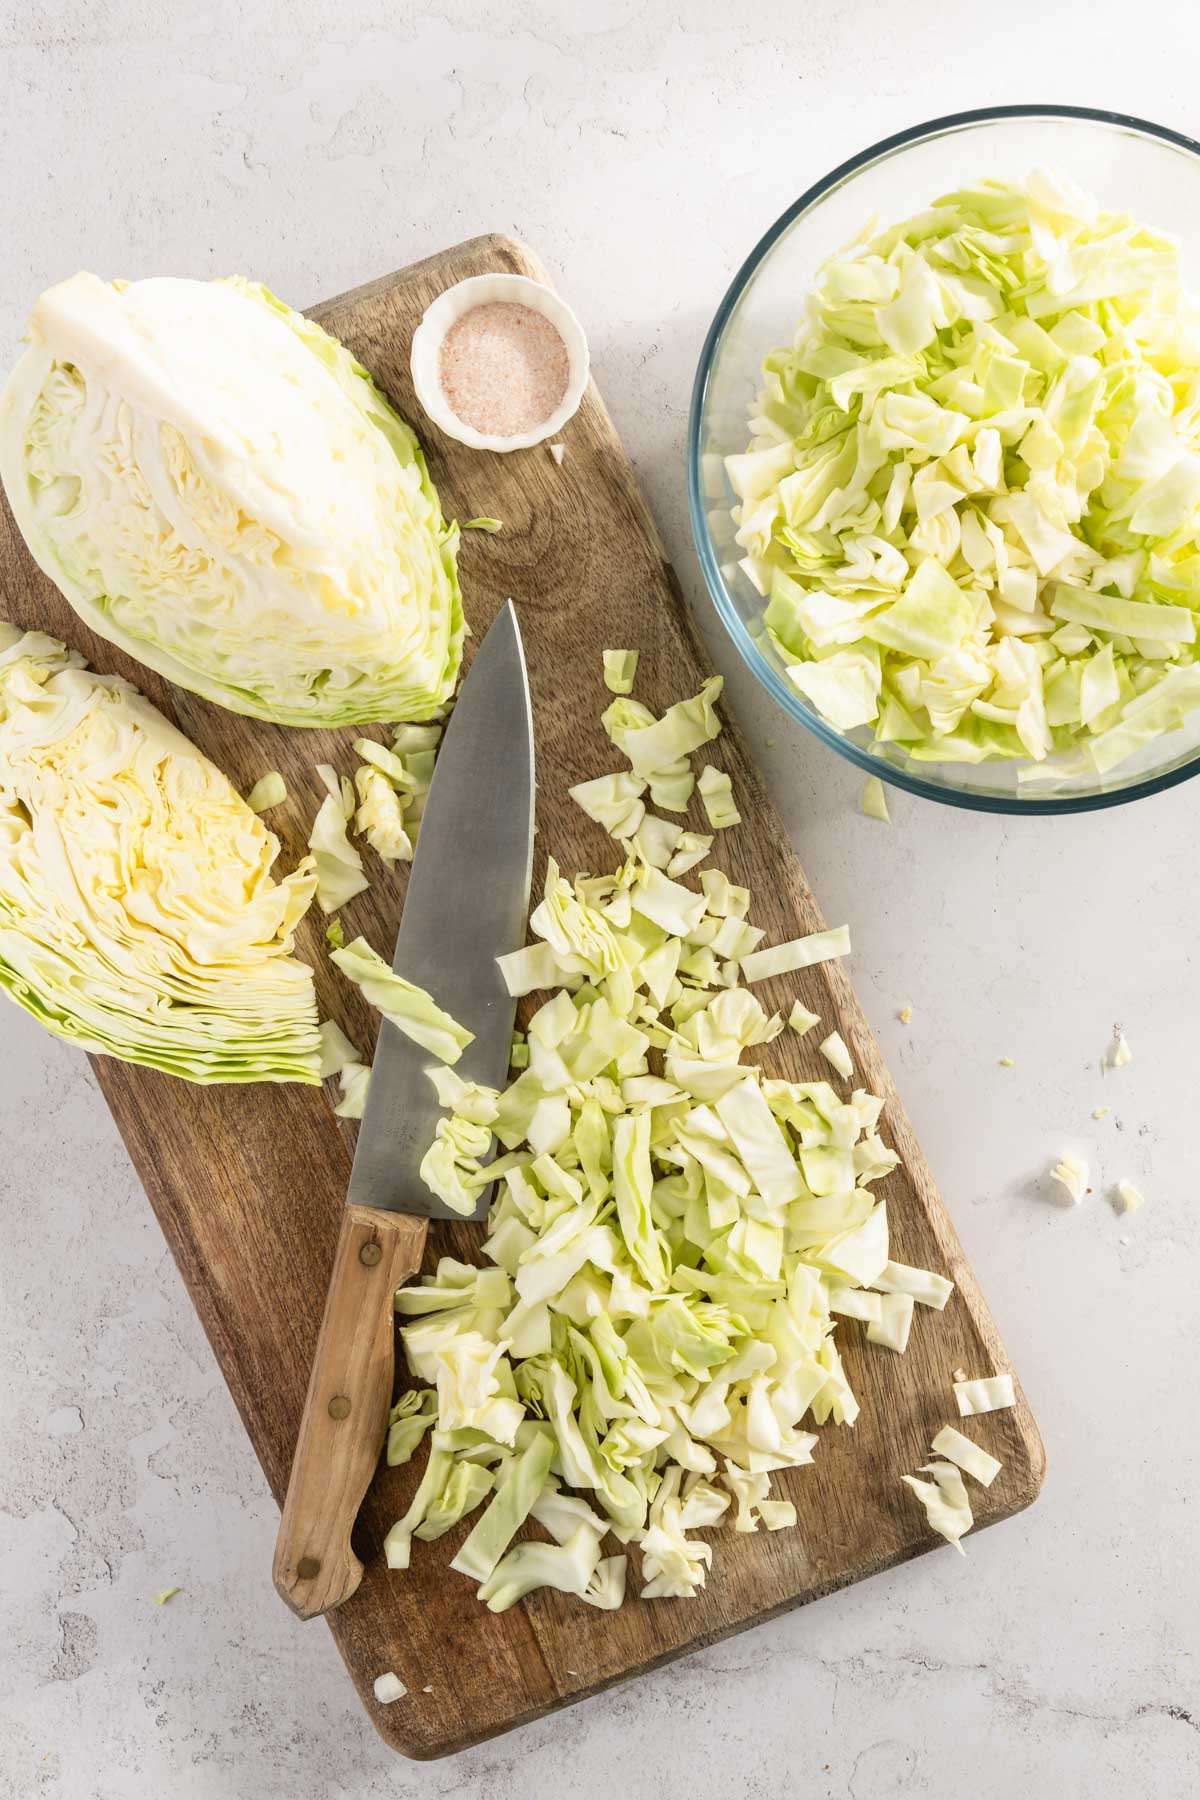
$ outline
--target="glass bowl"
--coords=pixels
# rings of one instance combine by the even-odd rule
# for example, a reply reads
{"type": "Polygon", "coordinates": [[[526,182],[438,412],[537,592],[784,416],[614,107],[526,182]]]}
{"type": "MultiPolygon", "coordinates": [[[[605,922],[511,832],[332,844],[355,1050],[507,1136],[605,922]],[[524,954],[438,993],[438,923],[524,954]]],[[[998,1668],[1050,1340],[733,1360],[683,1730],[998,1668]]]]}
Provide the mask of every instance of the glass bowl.
{"type": "Polygon", "coordinates": [[[1062,813],[1113,805],[1161,791],[1200,771],[1200,708],[1182,727],[1158,737],[1105,776],[1073,776],[1023,789],[1010,760],[975,765],[914,763],[898,744],[875,744],[868,727],[844,734],[826,722],[791,684],[761,625],[765,603],[740,567],[723,458],[748,447],[751,405],[759,390],[762,359],[774,348],[791,342],[818,267],[875,215],[883,226],[904,219],[941,193],[978,178],[1021,179],[1040,166],[1063,172],[1110,210],[1127,212],[1177,237],[1185,286],[1200,295],[1200,144],[1166,128],[1115,113],[1063,106],[1016,106],[978,110],[937,119],[884,140],[839,166],[800,196],[763,236],[735,277],[714,317],[701,354],[692,399],[687,450],[689,505],[698,554],[716,609],[742,657],[777,704],[821,740],[865,771],[918,795],[961,807],[1009,813],[1062,813]]]}

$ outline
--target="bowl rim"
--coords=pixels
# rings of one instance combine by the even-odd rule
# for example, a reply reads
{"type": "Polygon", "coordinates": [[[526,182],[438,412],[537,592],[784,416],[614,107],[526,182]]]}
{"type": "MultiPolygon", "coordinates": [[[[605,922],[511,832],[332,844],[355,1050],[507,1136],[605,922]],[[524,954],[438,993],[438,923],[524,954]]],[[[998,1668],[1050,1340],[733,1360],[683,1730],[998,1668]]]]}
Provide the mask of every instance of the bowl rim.
{"type": "Polygon", "coordinates": [[[762,234],[729,283],[706,334],[694,378],[686,438],[686,482],[693,539],[709,595],[742,660],[785,713],[866,773],[922,798],[971,811],[1030,816],[1049,816],[1100,810],[1166,791],[1200,773],[1200,750],[1177,767],[1110,792],[1048,796],[991,794],[940,785],[898,768],[840,734],[794,696],[779,673],[755,645],[734,604],[722,576],[709,529],[701,473],[701,421],[715,354],[734,310],[748,284],[779,239],[807,211],[857,172],[912,144],[969,126],[1007,121],[1061,119],[1113,127],[1121,131],[1150,138],[1200,159],[1200,142],[1169,127],[1118,111],[1062,103],[996,105],[942,115],[888,135],[848,158],[806,189],[762,234]]]}

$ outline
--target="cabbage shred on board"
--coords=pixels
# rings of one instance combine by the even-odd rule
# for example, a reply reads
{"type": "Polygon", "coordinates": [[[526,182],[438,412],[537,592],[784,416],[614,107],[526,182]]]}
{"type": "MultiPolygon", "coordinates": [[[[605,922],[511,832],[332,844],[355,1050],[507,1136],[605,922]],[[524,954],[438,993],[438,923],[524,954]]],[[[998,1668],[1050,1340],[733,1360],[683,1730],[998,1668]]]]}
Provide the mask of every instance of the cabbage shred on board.
{"type": "Polygon", "coordinates": [[[768,355],[747,453],[727,458],[744,569],[766,601],[764,626],[794,685],[830,725],[900,746],[916,761],[1021,760],[1053,772],[1106,772],[1200,705],[1196,626],[1200,589],[1200,324],[1181,294],[1174,241],[1126,217],[1107,213],[1064,181],[1039,172],[1018,186],[984,180],[945,196],[914,217],[858,242],[822,266],[793,345],[768,355]]]}
{"type": "Polygon", "coordinates": [[[145,1065],[195,1082],[318,1081],[321,1051],[311,970],[292,956],[293,932],[313,896],[317,874],[310,858],[280,881],[271,876],[279,842],[215,767],[125,681],[90,671],[54,638],[0,624],[0,987],[51,1031],[86,1050],[145,1065]]]}
{"type": "MultiPolygon", "coordinates": [[[[478,1516],[450,1565],[477,1584],[478,1598],[495,1611],[548,1584],[602,1609],[622,1604],[631,1544],[641,1552],[641,1598],[688,1597],[704,1585],[714,1546],[695,1533],[719,1524],[743,1533],[795,1525],[794,1503],[770,1494],[772,1474],[811,1462],[822,1423],[853,1425],[859,1406],[844,1372],[834,1331],[837,1314],[864,1319],[880,1344],[903,1351],[915,1298],[940,1309],[951,1284],[890,1260],[887,1207],[872,1189],[899,1161],[877,1132],[884,1103],[860,1087],[773,1078],[760,1064],[785,1022],[741,982],[762,933],[747,923],[751,895],[711,868],[686,887],[644,853],[671,853],[640,796],[670,769],[673,783],[691,777],[689,756],[717,735],[716,682],[659,720],[635,703],[605,722],[635,772],[584,783],[572,793],[621,843],[625,858],[612,874],[563,877],[551,857],[531,926],[538,943],[499,960],[511,992],[551,994],[529,1021],[516,1076],[504,1091],[479,1085],[442,1066],[429,1071],[445,1113],[421,1170],[428,1187],[465,1216],[488,1183],[497,1183],[479,1268],[444,1256],[433,1274],[396,1292],[408,1367],[420,1383],[392,1409],[387,1461],[405,1464],[431,1431],[428,1459],[409,1506],[385,1541],[390,1567],[408,1568],[415,1539],[436,1540],[472,1513],[478,1516]],[[530,1519],[546,1538],[512,1543],[530,1519]]],[[[842,930],[783,946],[776,975],[849,950],[842,930]]]]}
{"type": "Polygon", "coordinates": [[[260,286],[236,277],[212,282],[162,278],[110,285],[83,273],[45,292],[33,310],[29,343],[0,400],[0,474],[18,525],[38,562],[90,627],[166,677],[236,712],[295,727],[429,719],[449,697],[457,680],[464,628],[456,567],[457,527],[446,525],[416,437],[342,345],[260,286]]]}

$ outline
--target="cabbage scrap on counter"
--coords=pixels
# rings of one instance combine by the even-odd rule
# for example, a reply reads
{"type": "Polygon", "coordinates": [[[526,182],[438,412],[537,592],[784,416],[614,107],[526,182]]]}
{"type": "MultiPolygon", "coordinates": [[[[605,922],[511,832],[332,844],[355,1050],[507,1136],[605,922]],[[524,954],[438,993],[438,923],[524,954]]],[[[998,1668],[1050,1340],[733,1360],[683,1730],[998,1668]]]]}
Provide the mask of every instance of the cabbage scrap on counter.
{"type": "Polygon", "coordinates": [[[280,843],[220,771],[124,680],[86,670],[81,659],[52,637],[0,624],[0,988],[51,1031],[80,1047],[200,1083],[320,1080],[321,1048],[311,970],[292,955],[293,933],[313,897],[317,876],[311,857],[279,881],[271,875],[280,843]]]}
{"type": "Polygon", "coordinates": [[[1174,240],[1099,205],[1062,179],[1039,171],[1017,186],[984,180],[944,196],[912,218],[866,237],[822,266],[793,344],[767,356],[747,453],[726,458],[743,570],[766,602],[763,627],[797,689],[831,726],[901,747],[918,763],[1017,759],[1020,780],[1108,773],[1142,745],[1179,725],[1200,702],[1196,617],[1200,601],[1200,322],[1183,298],[1174,240]]]}
{"type": "Polygon", "coordinates": [[[0,398],[0,477],[29,550],[87,625],[162,675],[237,713],[297,727],[429,719],[452,693],[459,672],[464,626],[456,567],[457,526],[446,525],[416,437],[344,346],[260,285],[236,277],[212,282],[164,278],[110,284],[82,273],[44,292],[32,311],[28,346],[0,398]]]}
{"type": "Polygon", "coordinates": [[[754,954],[774,979],[850,949],[844,928],[761,953],[748,891],[708,868],[691,888],[664,870],[682,829],[647,812],[641,795],[665,779],[668,800],[693,779],[689,757],[717,735],[716,682],[659,719],[633,702],[604,722],[633,767],[572,791],[618,837],[624,856],[613,873],[565,878],[551,857],[531,925],[536,943],[499,961],[512,993],[549,993],[528,1023],[517,1075],[503,1091],[465,1080],[448,1066],[429,1071],[445,1113],[421,1171],[432,1192],[465,1216],[485,1185],[496,1183],[480,1267],[443,1256],[435,1273],[395,1294],[408,1366],[419,1383],[392,1408],[387,1462],[405,1464],[432,1432],[428,1461],[407,1511],[385,1540],[389,1566],[408,1568],[414,1539],[435,1540],[482,1507],[452,1563],[496,1612],[545,1585],[602,1608],[621,1605],[632,1545],[641,1552],[641,1598],[688,1597],[704,1586],[714,1547],[696,1533],[723,1523],[742,1533],[794,1526],[795,1504],[771,1494],[771,1474],[811,1462],[822,1424],[852,1425],[859,1409],[838,1353],[838,1320],[861,1320],[881,1345],[903,1352],[915,1299],[940,1310],[952,1289],[944,1278],[891,1261],[886,1204],[872,1189],[899,1161],[878,1133],[883,1102],[859,1086],[774,1078],[761,1063],[786,1022],[743,983],[754,954]],[[528,1519],[546,1536],[512,1544],[528,1519]]]}

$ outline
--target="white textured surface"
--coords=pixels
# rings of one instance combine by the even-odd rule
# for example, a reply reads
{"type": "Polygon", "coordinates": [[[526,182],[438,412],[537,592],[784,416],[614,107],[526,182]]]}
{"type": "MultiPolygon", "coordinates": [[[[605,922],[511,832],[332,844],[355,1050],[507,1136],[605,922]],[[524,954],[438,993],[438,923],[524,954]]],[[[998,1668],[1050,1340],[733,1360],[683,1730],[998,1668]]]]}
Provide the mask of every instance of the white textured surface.
{"type": "MultiPolygon", "coordinates": [[[[84,1064],[8,1008],[0,1022],[0,1370],[0,1800],[308,1800],[566,1793],[576,1800],[688,1790],[729,1800],[784,1791],[846,1799],[1192,1796],[1200,1784],[1200,1596],[1195,1549],[1196,1421],[1195,895],[1200,866],[1193,786],[1113,815],[1027,824],[957,814],[894,796],[891,831],[856,815],[857,776],[767,712],[714,644],[827,914],[854,926],[857,984],[1045,1430],[1051,1473],[1036,1509],[968,1544],[965,1564],[945,1551],[455,1761],[421,1769],[393,1760],[373,1736],[322,1627],[295,1624],[269,1587],[275,1514],[182,1287],[84,1064]],[[1049,1201],[1041,1173],[1066,1146],[1088,1154],[1098,1187],[1129,1175],[1148,1193],[1144,1212],[1119,1220],[1099,1194],[1069,1214],[1049,1201]],[[1136,1062],[1103,1080],[1096,1069],[1115,1017],[1127,1024],[1136,1062]],[[170,1583],[184,1590],[161,1610],[150,1597],[170,1583]]],[[[514,229],[539,247],[590,331],[598,379],[636,460],[681,576],[699,602],[682,498],[682,433],[698,342],[727,278],[757,235],[803,185],[869,140],[953,107],[1036,98],[1115,106],[1193,130],[1200,15],[1177,4],[847,0],[739,6],[463,0],[428,11],[349,0],[227,0],[187,9],[145,0],[0,4],[0,240],[6,253],[0,343],[10,347],[39,288],[83,265],[105,274],[252,272],[301,305],[484,228],[514,229]]]]}

